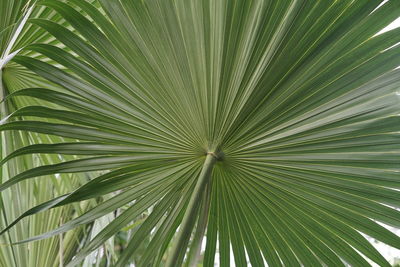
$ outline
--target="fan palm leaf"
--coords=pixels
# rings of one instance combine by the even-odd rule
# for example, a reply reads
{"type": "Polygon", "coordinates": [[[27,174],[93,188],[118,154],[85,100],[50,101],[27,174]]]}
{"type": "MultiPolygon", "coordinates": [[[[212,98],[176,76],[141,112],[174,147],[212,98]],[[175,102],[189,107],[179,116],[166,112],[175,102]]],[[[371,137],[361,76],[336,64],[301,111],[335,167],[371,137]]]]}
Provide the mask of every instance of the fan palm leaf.
{"type": "Polygon", "coordinates": [[[0,191],[32,178],[61,173],[96,173],[97,177],[73,191],[43,203],[25,212],[5,229],[4,233],[25,217],[54,208],[116,192],[113,196],[76,218],[51,231],[20,241],[25,242],[47,238],[89,223],[123,206],[129,207],[96,235],[74,258],[68,265],[76,265],[95,249],[146,211],[150,214],[138,225],[115,266],[125,266],[134,258],[137,266],[168,266],[195,265],[201,253],[202,239],[206,236],[203,266],[214,266],[217,249],[221,266],[237,265],[267,266],[369,266],[366,258],[382,266],[391,266],[363,235],[367,235],[396,248],[400,248],[400,238],[381,225],[400,226],[399,202],[399,110],[400,58],[400,29],[377,33],[400,15],[400,1],[305,1],[301,0],[281,1],[185,1],[137,1],[99,0],[100,6],[78,0],[63,1],[43,1],[39,3],[56,11],[71,27],[46,19],[33,19],[29,22],[48,32],[67,48],[41,42],[24,47],[28,54],[13,57],[13,62],[25,67],[63,89],[37,87],[15,91],[4,102],[23,97],[37,99],[40,104],[23,107],[14,112],[0,130],[28,132],[60,137],[60,142],[37,143],[9,152],[2,163],[26,154],[76,155],[80,157],[23,171],[0,185],[0,191]],[[147,249],[139,258],[134,257],[143,246],[147,249]],[[47,101],[58,106],[46,106],[47,101]],[[29,53],[40,54],[38,59],[29,53]]]}

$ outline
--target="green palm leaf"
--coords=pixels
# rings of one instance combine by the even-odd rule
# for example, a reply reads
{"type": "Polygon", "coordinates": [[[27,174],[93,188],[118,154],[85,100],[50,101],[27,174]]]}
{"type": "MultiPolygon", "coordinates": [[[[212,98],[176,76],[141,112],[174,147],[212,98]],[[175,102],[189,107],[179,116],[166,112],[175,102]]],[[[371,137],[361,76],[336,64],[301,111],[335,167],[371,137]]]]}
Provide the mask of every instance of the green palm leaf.
{"type": "Polygon", "coordinates": [[[99,0],[99,6],[78,0],[41,1],[40,4],[57,12],[71,27],[49,19],[37,18],[29,21],[52,35],[65,46],[39,43],[28,46],[12,61],[49,80],[55,88],[35,87],[14,92],[5,99],[5,103],[21,98],[39,101],[15,111],[1,127],[2,131],[14,130],[58,137],[45,143],[33,143],[8,153],[1,163],[29,154],[74,155],[78,157],[21,171],[0,186],[4,190],[31,178],[59,173],[93,173],[98,176],[76,190],[30,209],[4,229],[3,234],[24,217],[54,208],[116,192],[99,205],[53,230],[19,242],[44,239],[89,223],[125,205],[127,209],[105,227],[85,245],[68,265],[75,265],[123,228],[130,225],[146,211],[149,215],[139,222],[116,266],[123,266],[135,259],[136,266],[193,266],[198,262],[203,236],[207,237],[203,265],[213,267],[218,250],[220,266],[246,266],[248,261],[254,266],[345,266],[369,266],[367,258],[382,266],[391,266],[361,233],[400,249],[400,238],[380,224],[400,227],[399,199],[399,100],[400,70],[396,69],[400,61],[400,30],[396,29],[377,35],[379,31],[400,15],[399,1],[287,1],[163,1],[159,0],[139,1],[99,0]]]}

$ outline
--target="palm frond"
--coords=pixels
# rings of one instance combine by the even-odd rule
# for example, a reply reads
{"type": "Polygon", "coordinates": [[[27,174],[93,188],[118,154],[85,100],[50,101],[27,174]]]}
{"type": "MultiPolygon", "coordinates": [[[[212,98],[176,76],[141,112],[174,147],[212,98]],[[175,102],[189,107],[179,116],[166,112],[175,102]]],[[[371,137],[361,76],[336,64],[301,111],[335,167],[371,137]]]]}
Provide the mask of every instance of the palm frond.
{"type": "MultiPolygon", "coordinates": [[[[33,1],[16,0],[14,1],[1,1],[0,6],[0,66],[1,124],[5,122],[17,109],[34,104],[42,106],[43,102],[33,100],[25,97],[4,101],[10,94],[28,87],[37,86],[58,90],[62,88],[51,84],[31,71],[11,61],[13,57],[19,54],[38,58],[43,57],[21,49],[33,42],[51,43],[55,45],[60,43],[46,31],[28,22],[30,18],[47,18],[65,25],[65,20],[53,10],[43,6],[35,6],[33,1]]],[[[19,240],[48,231],[75,217],[93,205],[89,202],[61,208],[35,215],[22,222],[1,237],[0,266],[59,266],[71,260],[79,245],[79,240],[83,240],[87,232],[86,228],[78,229],[62,235],[35,243],[12,246],[10,244],[19,240]]],[[[72,174],[59,174],[56,178],[52,176],[44,180],[31,180],[20,183],[2,194],[0,228],[4,229],[24,211],[55,197],[69,192],[89,179],[90,175],[72,174]]],[[[33,143],[43,143],[64,142],[64,138],[25,132],[10,131],[1,133],[1,157],[3,158],[22,147],[28,147],[33,143]]],[[[43,164],[52,164],[60,162],[60,157],[56,155],[43,155],[39,158],[34,154],[1,162],[1,171],[0,178],[3,184],[16,174],[43,164]]],[[[72,160],[75,156],[64,156],[61,160],[72,160]]],[[[13,120],[21,120],[20,116],[13,120]]]]}
{"type": "Polygon", "coordinates": [[[93,221],[125,205],[127,209],[100,231],[70,262],[69,266],[75,265],[119,231],[148,211],[148,216],[141,222],[115,266],[124,266],[134,258],[136,266],[179,266],[196,262],[204,233],[207,237],[203,265],[213,267],[217,250],[221,266],[237,265],[270,266],[370,265],[366,258],[382,266],[391,266],[361,233],[400,249],[400,238],[380,224],[400,227],[399,198],[399,95],[400,69],[400,28],[377,35],[379,31],[399,16],[400,1],[300,1],[211,1],[161,0],[137,1],[99,0],[101,7],[81,0],[45,1],[39,3],[55,11],[69,26],[48,19],[38,18],[29,21],[52,35],[68,49],[49,43],[32,44],[22,49],[27,52],[13,57],[13,62],[25,67],[51,82],[55,88],[31,88],[14,92],[5,101],[22,98],[38,100],[41,105],[30,104],[16,111],[0,127],[1,131],[19,131],[51,136],[48,143],[33,143],[9,151],[3,161],[8,162],[29,154],[65,155],[64,161],[20,170],[0,186],[0,190],[6,190],[32,178],[60,173],[95,173],[96,177],[70,193],[43,203],[25,212],[5,229],[3,234],[24,217],[58,207],[116,192],[113,196],[92,209],[51,231],[20,241],[21,243],[52,237],[93,221]],[[141,246],[147,249],[137,258],[141,246]],[[49,101],[56,106],[44,106],[49,101]]]}

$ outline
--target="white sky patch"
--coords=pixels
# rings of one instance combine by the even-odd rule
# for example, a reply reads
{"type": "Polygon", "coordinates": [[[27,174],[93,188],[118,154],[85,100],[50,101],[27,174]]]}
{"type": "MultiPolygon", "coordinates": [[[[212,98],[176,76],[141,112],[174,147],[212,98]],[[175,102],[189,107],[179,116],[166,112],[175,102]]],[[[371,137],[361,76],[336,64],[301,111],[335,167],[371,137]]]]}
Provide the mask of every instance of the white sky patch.
{"type": "Polygon", "coordinates": [[[382,34],[383,33],[394,29],[400,27],[400,17],[398,18],[386,27],[379,32],[378,33],[378,34],[382,34]]]}
{"type": "MultiPolygon", "coordinates": [[[[400,250],[392,247],[369,237],[367,237],[367,238],[376,249],[390,262],[388,263],[394,264],[395,262],[400,260],[400,250]]],[[[400,236],[400,229],[395,228],[381,223],[377,222],[379,224],[398,236],[400,236]]],[[[379,265],[370,261],[369,261],[373,267],[379,267],[379,265]]]]}

